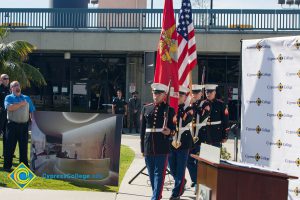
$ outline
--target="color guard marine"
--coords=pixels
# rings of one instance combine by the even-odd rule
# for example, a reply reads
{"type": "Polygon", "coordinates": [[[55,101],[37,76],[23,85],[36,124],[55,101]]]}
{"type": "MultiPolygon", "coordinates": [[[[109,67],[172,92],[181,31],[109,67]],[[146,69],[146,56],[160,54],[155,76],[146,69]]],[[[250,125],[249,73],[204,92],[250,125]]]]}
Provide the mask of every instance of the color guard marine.
{"type": "Polygon", "coordinates": [[[230,129],[229,124],[229,116],[228,109],[224,103],[220,100],[216,99],[216,87],[219,85],[211,84],[210,84],[205,85],[205,86],[207,99],[203,102],[202,108],[203,112],[203,115],[207,115],[207,121],[206,126],[202,128],[201,135],[201,143],[205,143],[210,144],[217,147],[221,147],[222,143],[226,142],[228,137],[228,133],[230,129]]]}
{"type": "Polygon", "coordinates": [[[187,162],[189,155],[189,150],[193,144],[193,140],[189,129],[189,125],[192,120],[193,116],[193,109],[189,106],[185,108],[185,103],[187,96],[188,91],[189,93],[189,88],[184,87],[180,85],[179,92],[179,101],[177,117],[176,124],[176,131],[172,138],[171,145],[171,150],[169,158],[169,166],[171,174],[175,181],[174,186],[170,200],[175,200],[180,199],[180,197],[183,193],[186,182],[185,177],[185,173],[187,162]]]}
{"type": "Polygon", "coordinates": [[[144,106],[141,113],[141,129],[140,133],[141,145],[141,151],[145,158],[146,166],[147,167],[153,193],[151,200],[158,200],[162,198],[162,192],[164,181],[168,160],[168,155],[170,151],[170,140],[171,134],[175,131],[176,127],[174,122],[176,121],[174,109],[164,102],[168,88],[166,85],[158,83],[153,83],[152,85],[153,103],[144,106]]]}
{"type": "MultiPolygon", "coordinates": [[[[199,154],[200,148],[199,134],[200,126],[202,126],[200,117],[202,116],[201,113],[202,112],[201,107],[203,99],[203,92],[204,86],[202,85],[193,84],[192,87],[192,94],[191,105],[193,112],[192,124],[191,122],[190,127],[191,134],[193,138],[193,146],[190,150],[189,154],[199,154]]],[[[188,159],[187,166],[191,179],[192,183],[191,187],[194,187],[196,183],[197,177],[197,160],[189,156],[188,159]]]]}

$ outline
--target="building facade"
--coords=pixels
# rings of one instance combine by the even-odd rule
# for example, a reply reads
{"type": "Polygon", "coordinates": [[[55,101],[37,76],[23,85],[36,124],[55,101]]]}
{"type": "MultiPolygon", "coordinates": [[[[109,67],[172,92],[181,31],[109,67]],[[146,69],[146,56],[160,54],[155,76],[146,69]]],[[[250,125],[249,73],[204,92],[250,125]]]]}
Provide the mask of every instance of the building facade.
{"type": "MultiPolygon", "coordinates": [[[[126,99],[130,99],[130,91],[135,88],[139,93],[143,104],[153,101],[150,90],[155,66],[155,56],[161,29],[162,10],[130,9],[119,10],[113,9],[62,9],[58,10],[40,9],[15,10],[9,9],[0,9],[0,24],[9,25],[11,32],[6,40],[11,41],[20,39],[29,41],[37,47],[36,51],[30,55],[28,62],[40,69],[46,79],[48,85],[42,88],[33,87],[28,90],[38,109],[43,110],[82,112],[110,112],[110,105],[116,89],[120,88],[124,93],[126,99]],[[78,21],[75,26],[70,27],[69,21],[75,17],[78,21]],[[51,22],[55,17],[56,23],[51,22]],[[127,23],[135,21],[132,25],[127,23]]],[[[300,20],[300,13],[292,11],[250,10],[245,11],[237,10],[194,10],[193,16],[195,25],[198,60],[198,66],[192,71],[193,83],[201,83],[202,70],[205,65],[205,83],[215,83],[221,85],[218,89],[218,96],[228,104],[231,113],[230,117],[233,121],[238,119],[239,97],[240,40],[284,36],[296,34],[300,31],[300,24],[293,22],[280,24],[280,22],[292,16],[300,20]],[[212,15],[214,20],[212,25],[209,19],[212,15]],[[256,16],[256,20],[252,19],[256,16]]]]}

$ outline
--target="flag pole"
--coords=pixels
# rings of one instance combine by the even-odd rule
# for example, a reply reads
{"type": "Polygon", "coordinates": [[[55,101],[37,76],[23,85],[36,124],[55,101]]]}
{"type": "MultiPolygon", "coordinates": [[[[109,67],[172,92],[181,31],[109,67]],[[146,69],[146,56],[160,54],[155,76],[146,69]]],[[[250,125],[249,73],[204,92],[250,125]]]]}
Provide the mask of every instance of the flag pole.
{"type": "Polygon", "coordinates": [[[189,83],[190,95],[191,97],[192,87],[192,71],[190,71],[189,74],[189,83]]]}

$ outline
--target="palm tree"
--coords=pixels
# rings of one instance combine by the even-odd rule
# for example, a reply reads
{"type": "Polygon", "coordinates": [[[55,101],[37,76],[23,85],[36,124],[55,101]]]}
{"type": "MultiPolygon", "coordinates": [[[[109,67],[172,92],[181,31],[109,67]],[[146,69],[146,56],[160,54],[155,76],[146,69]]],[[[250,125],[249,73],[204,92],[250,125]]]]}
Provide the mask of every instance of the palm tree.
{"type": "Polygon", "coordinates": [[[23,88],[30,87],[32,81],[34,83],[38,86],[42,86],[47,84],[43,76],[38,69],[31,65],[25,62],[28,57],[28,54],[32,52],[35,48],[35,46],[26,41],[16,40],[18,41],[13,41],[7,44],[4,43],[4,39],[8,33],[7,29],[0,27],[0,72],[5,73],[9,75],[11,80],[18,80],[23,88]]]}

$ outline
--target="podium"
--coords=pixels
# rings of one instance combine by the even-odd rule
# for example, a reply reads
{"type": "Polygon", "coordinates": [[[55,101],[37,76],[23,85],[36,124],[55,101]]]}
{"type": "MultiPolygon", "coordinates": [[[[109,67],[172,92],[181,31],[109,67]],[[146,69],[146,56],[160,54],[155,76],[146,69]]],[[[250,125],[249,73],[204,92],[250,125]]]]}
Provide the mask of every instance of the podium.
{"type": "Polygon", "coordinates": [[[288,194],[288,179],[297,179],[297,177],[287,175],[287,174],[264,170],[260,169],[244,167],[221,163],[220,164],[212,163],[195,155],[191,155],[198,160],[197,192],[196,190],[197,195],[196,200],[200,199],[199,198],[199,187],[204,186],[208,192],[209,190],[210,196],[209,200],[287,200],[288,194]]]}

